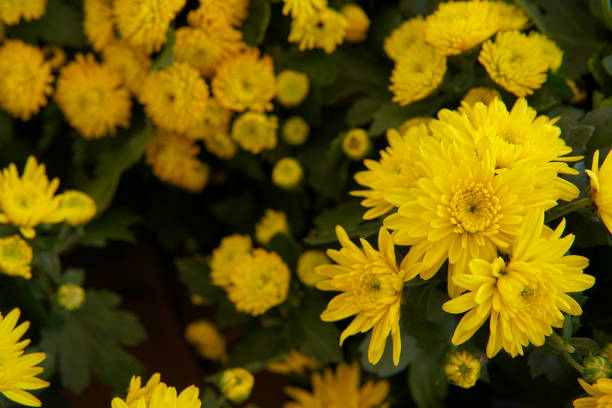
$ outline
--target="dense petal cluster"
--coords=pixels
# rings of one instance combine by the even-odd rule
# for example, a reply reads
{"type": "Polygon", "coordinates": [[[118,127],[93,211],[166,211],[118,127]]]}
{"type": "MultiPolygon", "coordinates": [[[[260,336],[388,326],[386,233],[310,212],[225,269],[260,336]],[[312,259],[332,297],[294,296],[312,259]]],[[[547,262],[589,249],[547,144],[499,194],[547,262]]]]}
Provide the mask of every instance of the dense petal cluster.
{"type": "Polygon", "coordinates": [[[309,50],[316,48],[322,49],[329,54],[333,53],[338,45],[342,44],[345,38],[349,22],[342,13],[325,6],[317,9],[312,13],[300,18],[293,19],[288,40],[293,43],[297,43],[300,51],[309,50]]]}
{"type": "Polygon", "coordinates": [[[293,116],[285,121],[281,129],[281,135],[283,140],[288,144],[296,146],[302,145],[307,139],[309,135],[310,130],[310,126],[304,119],[299,116],[293,116]]]}
{"type": "Polygon", "coordinates": [[[473,387],[479,378],[481,365],[479,360],[473,355],[465,351],[456,351],[448,354],[445,366],[445,371],[448,382],[463,388],[469,388],[473,387]]]}
{"type": "Polygon", "coordinates": [[[94,50],[103,50],[109,43],[115,39],[115,32],[113,15],[112,0],[84,0],[83,5],[84,18],[83,21],[83,30],[94,50]]]}
{"type": "Polygon", "coordinates": [[[267,369],[269,371],[275,373],[287,375],[292,374],[304,374],[308,371],[311,371],[317,368],[320,364],[317,360],[309,357],[297,350],[292,350],[281,359],[282,360],[272,362],[268,364],[267,369]]]}
{"type": "Polygon", "coordinates": [[[213,361],[225,362],[227,359],[226,342],[224,337],[216,328],[213,324],[205,320],[198,320],[190,323],[185,330],[185,339],[193,345],[202,358],[213,361]]]}
{"type": "Polygon", "coordinates": [[[70,311],[75,310],[81,307],[85,301],[86,297],[86,293],[84,289],[80,286],[73,283],[69,283],[59,286],[56,297],[59,305],[65,309],[70,311]]]}
{"type": "Polygon", "coordinates": [[[255,238],[258,243],[265,245],[278,233],[289,233],[289,227],[286,214],[280,211],[276,211],[272,209],[266,209],[264,215],[255,226],[255,238]]]}
{"type": "Polygon", "coordinates": [[[348,23],[345,39],[348,42],[360,42],[366,39],[368,30],[370,26],[370,21],[364,10],[359,5],[352,3],[344,5],[341,9],[341,11],[348,23]]]}
{"type": "Polygon", "coordinates": [[[28,279],[32,277],[31,270],[31,264],[33,256],[33,251],[29,244],[18,235],[14,235],[8,237],[0,238],[0,270],[7,275],[18,276],[28,279]]]}
{"type": "Polygon", "coordinates": [[[285,70],[279,74],[276,80],[276,87],[277,91],[276,98],[283,106],[290,107],[296,106],[303,102],[309,92],[310,82],[308,76],[303,73],[291,70],[285,70]]]}
{"type": "Polygon", "coordinates": [[[239,262],[242,256],[248,254],[252,249],[252,241],[249,235],[245,235],[233,234],[222,239],[220,244],[212,253],[212,257],[210,262],[212,283],[216,285],[224,288],[230,285],[231,281],[231,276],[236,263],[239,262]]]}
{"type": "Polygon", "coordinates": [[[606,157],[600,168],[599,166],[599,149],[593,155],[592,167],[591,170],[585,170],[590,178],[590,193],[597,209],[597,213],[599,217],[604,223],[608,230],[612,232],[612,160],[608,161],[610,154],[606,157]]]}
{"type": "Polygon", "coordinates": [[[370,138],[367,132],[363,129],[350,129],[344,136],[342,142],[342,150],[347,156],[353,160],[360,160],[369,153],[371,146],[370,138]]]}
{"type": "Polygon", "coordinates": [[[254,384],[254,376],[248,371],[242,368],[234,368],[223,371],[219,379],[219,386],[224,396],[231,401],[239,404],[248,399],[254,384]]]}
{"type": "Polygon", "coordinates": [[[46,10],[47,0],[4,0],[0,2],[0,23],[4,23],[8,25],[13,25],[18,24],[22,20],[29,21],[41,18],[45,14],[46,10]]]}
{"type": "Polygon", "coordinates": [[[140,377],[132,377],[128,391],[128,396],[124,399],[116,397],[112,400],[111,405],[112,408],[193,408],[201,408],[202,404],[199,398],[199,390],[196,386],[192,385],[186,388],[180,393],[174,388],[161,381],[160,375],[156,373],[150,378],[145,387],[141,387],[141,381],[140,377]]]}
{"type": "Polygon", "coordinates": [[[136,98],[140,99],[147,74],[152,64],[151,59],[141,50],[130,46],[127,42],[120,40],[109,42],[102,50],[104,63],[121,75],[124,84],[136,98]]]}
{"type": "Polygon", "coordinates": [[[384,39],[383,48],[388,57],[397,62],[412,46],[425,43],[424,30],[425,22],[422,16],[416,16],[404,22],[398,27],[393,30],[389,36],[384,39]]]}
{"type": "Polygon", "coordinates": [[[207,102],[203,113],[197,122],[187,131],[185,135],[192,140],[205,140],[218,133],[227,134],[229,130],[229,126],[232,115],[232,112],[224,107],[214,98],[210,98],[207,102]]]}
{"type": "Polygon", "coordinates": [[[254,154],[258,154],[262,151],[274,148],[277,143],[277,134],[278,120],[276,116],[268,115],[257,112],[246,112],[235,119],[232,125],[231,137],[241,148],[254,154]]]}
{"type": "Polygon", "coordinates": [[[612,379],[608,378],[601,378],[594,384],[589,384],[581,379],[577,379],[582,387],[589,395],[588,397],[579,398],[573,402],[573,408],[608,408],[612,403],[612,379]]]}
{"type": "Polygon", "coordinates": [[[276,186],[286,189],[290,189],[297,186],[301,181],[303,177],[303,169],[299,162],[295,158],[287,157],[279,160],[275,165],[272,171],[272,180],[276,186]]]}

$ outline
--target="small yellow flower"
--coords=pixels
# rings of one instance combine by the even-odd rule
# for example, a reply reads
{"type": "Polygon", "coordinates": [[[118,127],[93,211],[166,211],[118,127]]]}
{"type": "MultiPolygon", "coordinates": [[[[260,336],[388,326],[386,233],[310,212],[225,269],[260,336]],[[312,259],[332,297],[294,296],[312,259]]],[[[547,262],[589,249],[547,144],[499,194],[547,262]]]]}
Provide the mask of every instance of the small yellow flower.
{"type": "Polygon", "coordinates": [[[425,42],[424,32],[425,22],[420,15],[406,21],[392,31],[390,35],[385,38],[383,46],[384,50],[388,57],[395,61],[397,61],[414,45],[426,43],[425,42]]]}
{"type": "Polygon", "coordinates": [[[341,11],[348,23],[345,39],[348,42],[363,42],[367,37],[367,33],[370,25],[370,21],[367,15],[359,5],[352,3],[344,5],[341,9],[341,11]]]}
{"type": "Polygon", "coordinates": [[[445,366],[445,370],[447,381],[450,383],[466,389],[474,386],[479,378],[481,365],[479,360],[473,355],[465,351],[454,351],[448,355],[445,366]]]}
{"type": "Polygon", "coordinates": [[[201,24],[194,23],[194,14],[199,14],[198,18],[205,18],[209,16],[213,16],[217,23],[221,23],[228,26],[232,26],[239,27],[248,16],[249,0],[199,0],[200,5],[199,8],[191,12],[192,17],[188,18],[189,24],[196,26],[200,26],[201,24]]]}
{"type": "Polygon", "coordinates": [[[150,379],[144,388],[140,387],[141,381],[140,377],[132,377],[128,390],[128,394],[125,400],[117,397],[112,400],[111,405],[112,408],[194,408],[200,408],[202,403],[199,398],[199,390],[196,386],[192,385],[188,387],[179,393],[174,387],[170,387],[165,383],[160,381],[160,376],[157,372],[150,379]]]}
{"type": "Polygon", "coordinates": [[[298,116],[293,116],[286,120],[281,129],[281,134],[284,141],[288,144],[296,146],[302,145],[307,139],[309,134],[310,128],[309,124],[302,118],[298,116]]]}
{"type": "Polygon", "coordinates": [[[97,211],[97,207],[94,200],[88,195],[79,191],[73,190],[68,190],[58,195],[59,203],[59,207],[58,211],[62,212],[62,216],[67,223],[74,226],[84,224],[93,218],[97,211]]]}
{"type": "Polygon", "coordinates": [[[191,323],[186,327],[185,334],[186,340],[194,346],[199,354],[205,359],[213,361],[225,362],[227,359],[226,343],[225,339],[219,331],[209,322],[205,320],[199,320],[191,323]]]}
{"type": "Polygon", "coordinates": [[[513,4],[507,3],[504,1],[495,1],[491,3],[501,18],[501,26],[500,30],[522,30],[527,27],[529,20],[529,16],[519,7],[513,4]]]}
{"type": "Polygon", "coordinates": [[[128,43],[122,40],[117,40],[111,42],[104,47],[102,51],[104,63],[121,75],[124,84],[136,98],[140,99],[147,74],[152,64],[151,60],[142,50],[131,47],[128,43]]]}
{"type": "Polygon", "coordinates": [[[344,152],[347,156],[353,160],[359,160],[363,158],[367,154],[368,154],[371,148],[371,143],[370,138],[368,134],[365,130],[361,129],[351,129],[344,137],[342,143],[342,148],[344,152]]]}
{"type": "Polygon", "coordinates": [[[282,12],[284,16],[285,15],[291,14],[292,18],[305,18],[310,17],[315,14],[316,11],[327,7],[327,0],[283,0],[284,4],[282,12]]]}
{"type": "Polygon", "coordinates": [[[612,232],[612,158],[609,163],[608,160],[612,155],[608,154],[600,168],[599,166],[599,149],[594,153],[591,170],[585,170],[590,178],[590,187],[591,195],[597,209],[597,213],[599,217],[603,222],[608,230],[612,232]]]}
{"type": "Polygon", "coordinates": [[[192,140],[204,140],[213,135],[219,133],[227,134],[229,130],[229,124],[232,116],[232,112],[224,107],[214,98],[208,98],[203,114],[199,119],[186,133],[187,137],[192,140]]]}
{"type": "Polygon", "coordinates": [[[310,83],[307,75],[293,70],[286,70],[279,73],[279,74],[276,80],[276,98],[284,107],[294,107],[302,103],[308,94],[310,83]]]}
{"type": "Polygon", "coordinates": [[[272,173],[272,179],[275,185],[285,189],[290,189],[298,185],[301,181],[303,177],[303,169],[299,162],[295,159],[288,157],[281,159],[275,164],[272,173]]]}
{"type": "Polygon", "coordinates": [[[300,281],[307,286],[314,286],[322,280],[326,279],[325,276],[318,274],[315,270],[316,267],[322,265],[330,264],[332,262],[322,250],[308,250],[301,254],[297,262],[297,274],[300,281]]]}
{"type": "Polygon", "coordinates": [[[589,395],[588,397],[579,398],[573,402],[574,408],[608,408],[612,400],[612,379],[606,378],[601,378],[594,384],[592,385],[579,378],[578,381],[582,387],[589,395]]]}
{"type": "Polygon", "coordinates": [[[154,391],[161,382],[161,377],[159,373],[156,373],[151,376],[143,388],[142,385],[142,381],[140,376],[133,376],[130,381],[128,388],[128,391],[125,402],[129,405],[132,405],[132,403],[137,403],[139,399],[143,398],[146,402],[150,401],[152,395],[154,391]]]}
{"type": "Polygon", "coordinates": [[[501,99],[501,95],[496,89],[483,87],[477,87],[469,90],[465,95],[462,100],[463,103],[464,101],[467,105],[472,106],[478,102],[482,102],[486,105],[489,105],[493,100],[497,98],[501,99]]]}
{"type": "Polygon", "coordinates": [[[8,25],[15,25],[22,19],[29,21],[41,18],[45,14],[46,8],[47,0],[2,0],[0,3],[0,23],[3,22],[8,25]]]}
{"type": "Polygon", "coordinates": [[[241,148],[254,154],[257,154],[264,150],[275,148],[277,141],[276,131],[277,133],[278,120],[276,116],[268,116],[262,113],[256,112],[246,112],[240,116],[233,122],[231,135],[232,139],[238,143],[241,148]]]}
{"type": "Polygon", "coordinates": [[[423,125],[428,125],[435,119],[427,117],[416,117],[407,120],[401,124],[395,129],[399,135],[404,135],[407,131],[413,127],[423,125]]]}
{"type": "Polygon", "coordinates": [[[14,235],[8,237],[0,238],[0,270],[7,275],[18,276],[28,279],[32,278],[30,265],[33,257],[33,251],[29,244],[18,235],[14,235]]]}
{"type": "Polygon", "coordinates": [[[91,44],[93,49],[97,51],[103,50],[105,46],[115,39],[115,33],[112,4],[112,0],[84,0],[83,5],[84,18],[83,21],[83,31],[91,44]]]}
{"type": "Polygon", "coordinates": [[[546,60],[551,71],[558,71],[562,64],[563,60],[563,51],[551,40],[545,35],[535,31],[531,31],[528,38],[535,43],[540,55],[542,59],[546,60]]]}
{"type": "Polygon", "coordinates": [[[278,233],[289,233],[289,228],[286,216],[284,212],[267,209],[264,215],[255,226],[255,238],[258,243],[265,245],[278,233]]]}
{"type": "Polygon", "coordinates": [[[283,357],[281,360],[269,363],[267,367],[267,370],[274,373],[286,375],[295,374],[301,375],[306,373],[307,371],[311,371],[317,368],[320,364],[317,360],[309,357],[299,351],[294,349],[283,357]]]}
{"type": "Polygon", "coordinates": [[[330,54],[334,52],[337,46],[342,44],[344,40],[348,26],[348,22],[344,15],[328,7],[324,7],[316,10],[313,14],[292,21],[288,42],[297,43],[300,51],[309,50],[316,48],[323,49],[326,53],[330,54]]]}
{"type": "Polygon", "coordinates": [[[582,372],[582,377],[590,383],[594,383],[600,378],[609,378],[612,374],[612,366],[609,361],[607,357],[603,356],[588,356],[584,358],[583,363],[584,368],[582,372]]]}
{"type": "Polygon", "coordinates": [[[70,311],[75,310],[81,307],[85,300],[85,290],[80,286],[72,283],[68,283],[60,286],[57,292],[57,300],[60,306],[70,311]]]}
{"type": "Polygon", "coordinates": [[[247,400],[249,397],[254,384],[254,378],[252,374],[243,368],[235,368],[223,371],[219,379],[219,386],[221,391],[226,398],[235,403],[239,404],[247,400]]]}
{"type": "Polygon", "coordinates": [[[252,242],[250,236],[246,235],[233,234],[222,239],[220,245],[212,253],[212,258],[210,262],[211,272],[210,276],[213,284],[226,288],[231,282],[231,275],[237,262],[245,255],[249,253],[252,249],[252,242]]]}
{"type": "Polygon", "coordinates": [[[236,143],[233,141],[227,133],[217,132],[209,136],[204,140],[205,147],[208,152],[215,155],[220,158],[228,160],[234,157],[236,153],[237,149],[236,143]]]}

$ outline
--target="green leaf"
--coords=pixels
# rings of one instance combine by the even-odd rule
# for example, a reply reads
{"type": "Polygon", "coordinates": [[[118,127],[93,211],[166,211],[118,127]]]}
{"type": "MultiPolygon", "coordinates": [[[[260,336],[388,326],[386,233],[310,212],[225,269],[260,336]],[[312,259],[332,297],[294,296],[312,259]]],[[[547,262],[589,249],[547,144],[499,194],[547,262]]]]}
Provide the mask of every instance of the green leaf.
{"type": "Polygon", "coordinates": [[[279,66],[281,70],[290,69],[306,73],[311,80],[323,86],[332,85],[338,77],[340,71],[339,66],[339,57],[338,53],[328,54],[320,50],[316,50],[301,52],[295,47],[286,52],[284,59],[280,61],[279,66]]]}
{"type": "Polygon", "coordinates": [[[415,357],[410,367],[409,374],[409,385],[412,397],[419,408],[442,408],[446,406],[443,402],[448,390],[447,382],[444,371],[444,361],[446,350],[446,344],[437,346],[435,349],[429,351],[419,350],[415,353],[415,357]]]}
{"type": "Polygon", "coordinates": [[[602,13],[603,19],[608,29],[612,31],[612,5],[610,1],[611,0],[600,0],[601,9],[602,13]]]}
{"type": "Polygon", "coordinates": [[[285,233],[276,233],[266,246],[268,250],[273,251],[279,254],[290,269],[293,270],[296,268],[297,260],[301,252],[301,247],[292,237],[285,233]]]}
{"type": "Polygon", "coordinates": [[[598,354],[601,350],[600,345],[594,340],[590,338],[586,337],[574,337],[570,339],[570,343],[576,350],[576,352],[586,356],[590,355],[594,355],[598,354]]]}
{"type": "Polygon", "coordinates": [[[603,148],[612,145],[612,107],[601,107],[588,112],[580,122],[581,125],[590,125],[595,127],[595,130],[591,138],[588,143],[588,148],[594,150],[603,148]]]}
{"type": "Polygon", "coordinates": [[[563,377],[563,369],[558,356],[543,351],[539,348],[534,348],[529,354],[527,362],[532,379],[544,374],[550,381],[557,381],[563,377]]]}
{"type": "Polygon", "coordinates": [[[9,114],[4,111],[0,109],[0,146],[11,141],[14,135],[13,126],[13,119],[9,114]]]}
{"type": "Polygon", "coordinates": [[[218,328],[221,329],[236,327],[244,324],[251,320],[251,315],[237,311],[233,303],[226,298],[224,295],[218,302],[215,317],[215,323],[218,328]]]}
{"type": "Polygon", "coordinates": [[[359,347],[361,354],[361,367],[366,371],[377,375],[383,378],[390,377],[404,370],[414,359],[417,353],[416,340],[412,337],[402,332],[401,341],[401,351],[399,363],[396,367],[393,363],[393,356],[392,337],[390,336],[387,338],[384,352],[382,358],[376,365],[372,365],[368,359],[368,349],[371,337],[370,331],[359,347]]]}
{"type": "Polygon", "coordinates": [[[172,65],[174,60],[173,54],[174,50],[174,46],[176,41],[176,33],[173,27],[169,27],[167,34],[167,39],[165,44],[161,52],[157,58],[156,58],[151,67],[151,71],[156,71],[172,65]]]}
{"type": "Polygon", "coordinates": [[[592,55],[588,60],[588,65],[591,72],[593,76],[601,88],[605,95],[610,95],[612,92],[612,79],[610,76],[608,69],[604,64],[605,58],[602,59],[602,54],[608,52],[608,46],[603,46],[600,50],[592,55]]]}
{"type": "MultiPolygon", "coordinates": [[[[382,224],[380,221],[369,221],[356,226],[351,226],[344,228],[350,238],[362,238],[366,239],[377,234],[382,224]]],[[[337,243],[337,238],[335,232],[335,230],[326,230],[318,231],[315,235],[305,238],[303,242],[313,245],[320,245],[337,243]]]]}
{"type": "Polygon", "coordinates": [[[241,226],[249,224],[256,216],[255,211],[256,207],[254,197],[250,194],[246,192],[236,196],[230,196],[214,203],[211,207],[210,211],[217,220],[235,228],[240,228],[241,226]]]}
{"type": "Polygon", "coordinates": [[[104,248],[109,240],[114,240],[133,243],[136,241],[134,236],[129,228],[143,220],[138,214],[126,209],[114,209],[93,220],[85,226],[85,230],[78,243],[83,246],[104,248]]]}
{"type": "Polygon", "coordinates": [[[83,283],[85,278],[85,270],[78,268],[69,268],[64,271],[61,278],[61,284],[66,284],[70,283],[75,284],[80,286],[84,284],[83,283]]]}
{"type": "Polygon", "coordinates": [[[240,341],[238,345],[233,349],[229,355],[228,364],[231,367],[242,367],[252,371],[258,371],[266,367],[267,363],[282,353],[288,351],[282,348],[282,339],[277,328],[262,328],[255,321],[252,325],[245,327],[244,331],[245,335],[240,341]]]}
{"type": "Polygon", "coordinates": [[[252,0],[249,6],[248,13],[248,17],[244,22],[242,26],[243,38],[245,43],[251,46],[259,46],[263,41],[270,21],[271,9],[269,0],[252,0]]]}
{"type": "Polygon", "coordinates": [[[433,96],[425,99],[421,101],[415,102],[403,107],[392,102],[388,102],[382,105],[374,115],[374,120],[369,129],[369,134],[373,136],[378,136],[389,129],[397,127],[406,120],[419,116],[432,116],[439,108],[445,102],[444,98],[433,96]]]}
{"type": "Polygon", "coordinates": [[[363,222],[362,217],[364,210],[357,199],[351,199],[337,205],[332,209],[322,211],[314,220],[315,230],[315,234],[304,239],[304,242],[313,245],[317,245],[333,243],[337,242],[335,230],[336,225],[341,225],[347,232],[350,238],[361,237],[366,238],[377,233],[381,224],[379,220],[363,222]]]}
{"type": "Polygon", "coordinates": [[[206,301],[212,302],[225,296],[223,290],[212,283],[210,276],[210,269],[208,264],[203,257],[198,255],[188,258],[180,258],[175,260],[175,264],[179,272],[179,278],[187,287],[191,295],[199,295],[206,301]]]}
{"type": "Polygon", "coordinates": [[[566,100],[572,99],[573,95],[573,91],[572,90],[567,83],[567,78],[564,76],[554,72],[549,71],[547,77],[547,81],[542,85],[551,90],[561,98],[561,99],[566,100]]]}
{"type": "Polygon", "coordinates": [[[352,128],[361,126],[371,121],[374,115],[379,109],[383,102],[377,98],[361,98],[356,101],[353,104],[347,111],[346,118],[347,125],[352,128]]]}
{"type": "Polygon", "coordinates": [[[570,127],[567,131],[562,133],[562,137],[571,148],[572,146],[572,155],[583,155],[586,153],[587,145],[595,130],[595,127],[588,125],[580,125],[576,126],[570,127]]]}

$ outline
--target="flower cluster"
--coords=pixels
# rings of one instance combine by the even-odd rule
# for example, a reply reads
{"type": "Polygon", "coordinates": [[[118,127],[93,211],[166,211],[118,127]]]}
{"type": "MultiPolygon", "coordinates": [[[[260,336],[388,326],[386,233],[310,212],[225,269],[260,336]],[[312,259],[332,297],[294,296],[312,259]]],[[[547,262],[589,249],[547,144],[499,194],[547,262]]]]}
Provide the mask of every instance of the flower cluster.
{"type": "Polygon", "coordinates": [[[171,408],[200,408],[202,404],[199,398],[199,390],[196,386],[192,385],[177,393],[176,388],[172,387],[161,381],[160,373],[156,373],[149,379],[143,388],[140,377],[136,376],[132,377],[129,386],[126,398],[122,399],[118,397],[114,398],[111,403],[111,408],[128,408],[132,407],[145,408],[154,408],[158,407],[171,408]]]}

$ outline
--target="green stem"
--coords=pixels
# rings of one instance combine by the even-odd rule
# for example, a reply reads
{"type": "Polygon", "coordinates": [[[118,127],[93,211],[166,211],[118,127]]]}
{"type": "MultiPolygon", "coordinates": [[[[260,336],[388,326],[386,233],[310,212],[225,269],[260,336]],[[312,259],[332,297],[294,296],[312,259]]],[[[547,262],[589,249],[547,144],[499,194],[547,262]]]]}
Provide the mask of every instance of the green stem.
{"type": "Polygon", "coordinates": [[[558,206],[551,211],[549,213],[546,218],[546,223],[553,221],[568,214],[589,206],[593,203],[591,197],[583,197],[585,198],[578,199],[564,205],[558,206]]]}
{"type": "Polygon", "coordinates": [[[562,351],[562,355],[567,362],[581,374],[583,373],[584,367],[576,361],[573,357],[569,355],[569,353],[564,351],[563,353],[562,351]]]}

